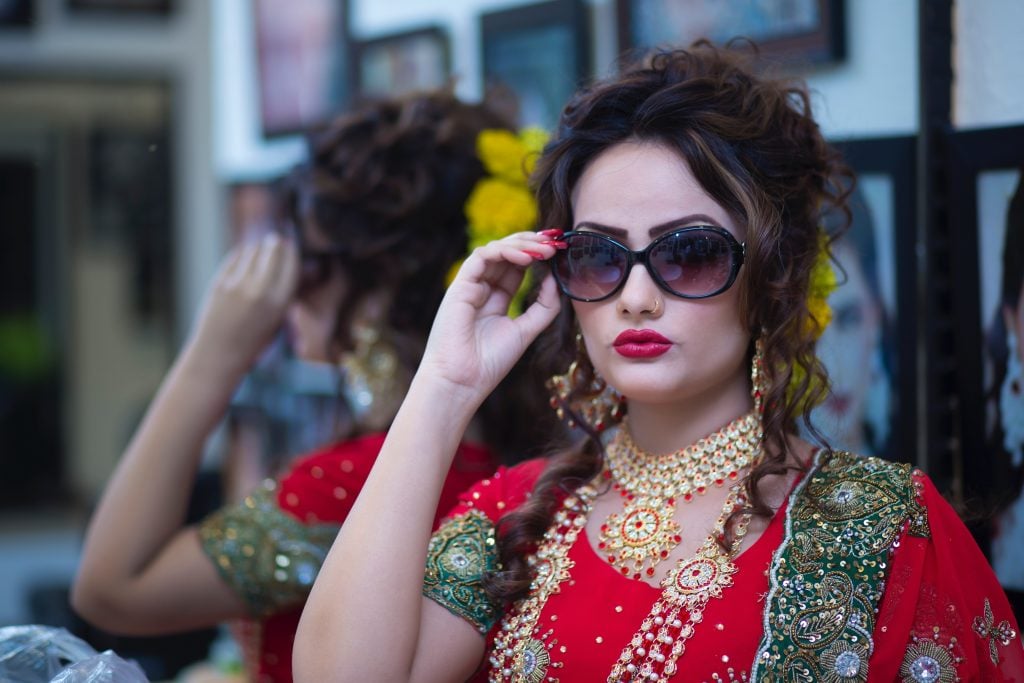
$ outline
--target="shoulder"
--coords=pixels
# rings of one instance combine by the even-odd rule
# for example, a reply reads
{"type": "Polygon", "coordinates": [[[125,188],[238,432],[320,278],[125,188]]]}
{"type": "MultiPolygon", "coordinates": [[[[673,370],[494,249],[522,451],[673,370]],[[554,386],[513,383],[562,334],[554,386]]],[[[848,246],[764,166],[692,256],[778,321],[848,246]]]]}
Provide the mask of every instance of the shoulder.
{"type": "Polygon", "coordinates": [[[536,458],[518,464],[512,467],[500,467],[489,477],[481,479],[462,493],[454,507],[444,517],[449,518],[456,517],[470,510],[477,510],[494,522],[523,503],[529,496],[537,480],[543,472],[548,462],[546,458],[536,458]]]}
{"type": "Polygon", "coordinates": [[[925,537],[928,533],[928,517],[924,493],[928,477],[911,465],[843,451],[818,452],[810,473],[794,493],[793,508],[795,517],[833,523],[838,531],[854,519],[860,519],[894,541],[906,523],[910,524],[909,530],[912,535],[925,537]]]}

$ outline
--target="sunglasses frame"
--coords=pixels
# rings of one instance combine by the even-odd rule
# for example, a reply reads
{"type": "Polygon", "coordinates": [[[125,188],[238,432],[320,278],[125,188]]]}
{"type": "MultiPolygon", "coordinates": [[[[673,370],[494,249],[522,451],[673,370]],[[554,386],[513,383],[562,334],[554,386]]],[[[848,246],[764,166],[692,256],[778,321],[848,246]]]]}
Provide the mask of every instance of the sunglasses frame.
{"type": "Polygon", "coordinates": [[[619,292],[625,284],[634,266],[638,263],[643,264],[654,282],[665,292],[682,299],[703,299],[715,296],[729,289],[734,283],[745,260],[745,242],[741,243],[728,231],[720,227],[708,225],[695,225],[669,231],[657,237],[643,249],[638,251],[632,249],[613,238],[595,231],[571,231],[558,238],[564,242],[577,235],[585,235],[609,242],[626,253],[627,263],[623,276],[619,282],[608,294],[593,298],[575,296],[568,291],[568,287],[559,277],[556,262],[563,252],[559,252],[551,261],[552,272],[561,292],[571,299],[582,302],[597,302],[607,300],[619,292]],[[730,275],[723,286],[708,294],[696,295],[681,294],[671,289],[650,262],[650,252],[659,244],[675,236],[697,231],[714,233],[725,239],[732,255],[730,275]]]}

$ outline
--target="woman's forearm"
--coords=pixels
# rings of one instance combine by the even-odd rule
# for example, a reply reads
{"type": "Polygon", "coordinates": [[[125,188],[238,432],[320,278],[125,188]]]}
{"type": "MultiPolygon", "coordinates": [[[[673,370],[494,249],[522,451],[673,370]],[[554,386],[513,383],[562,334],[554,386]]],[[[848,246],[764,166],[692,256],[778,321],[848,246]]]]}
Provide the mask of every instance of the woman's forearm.
{"type": "Polygon", "coordinates": [[[241,370],[214,361],[192,347],[181,354],[165,379],[107,485],[89,525],[72,597],[75,607],[87,617],[99,613],[102,620],[112,612],[131,611],[131,606],[119,604],[135,593],[133,584],[143,579],[147,567],[182,526],[204,444],[210,433],[226,412],[231,396],[241,377],[241,370]]]}
{"type": "Polygon", "coordinates": [[[431,526],[443,483],[463,433],[477,405],[430,379],[416,378],[392,426],[375,465],[326,560],[304,610],[295,645],[294,666],[297,681],[407,680],[414,666],[421,619],[423,575],[431,526]],[[385,652],[385,656],[366,656],[371,652],[385,652]]]}

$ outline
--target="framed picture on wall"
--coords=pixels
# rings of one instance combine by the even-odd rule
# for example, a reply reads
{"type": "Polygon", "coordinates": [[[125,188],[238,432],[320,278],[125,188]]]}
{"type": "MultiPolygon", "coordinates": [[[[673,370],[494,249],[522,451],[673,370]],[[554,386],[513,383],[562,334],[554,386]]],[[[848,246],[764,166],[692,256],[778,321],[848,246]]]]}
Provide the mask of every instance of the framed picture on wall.
{"type": "Polygon", "coordinates": [[[450,71],[449,39],[447,35],[440,27],[427,27],[356,42],[353,47],[354,83],[358,94],[370,96],[391,96],[436,88],[446,84],[450,71]]]}
{"type": "Polygon", "coordinates": [[[268,137],[299,132],[328,119],[343,108],[349,94],[347,66],[349,55],[347,0],[250,0],[253,4],[260,113],[263,132],[268,137]]]}
{"type": "Polygon", "coordinates": [[[960,403],[963,467],[967,497],[984,497],[993,520],[982,535],[996,573],[1007,590],[1019,618],[1024,612],[1024,396],[1024,342],[1024,193],[1024,126],[956,132],[950,136],[950,214],[952,222],[952,267],[955,297],[957,390],[960,403]]]}
{"type": "Polygon", "coordinates": [[[102,13],[106,16],[118,15],[127,16],[140,16],[151,15],[158,16],[171,14],[174,4],[172,0],[68,0],[69,9],[76,12],[90,12],[102,13]]]}
{"type": "Polygon", "coordinates": [[[587,3],[583,0],[552,0],[547,2],[483,14],[481,20],[482,55],[485,89],[490,93],[506,91],[514,97],[519,126],[538,126],[551,130],[555,125],[562,108],[579,83],[590,75],[590,38],[587,3]]]}
{"type": "MultiPolygon", "coordinates": [[[[812,421],[833,447],[904,462],[914,462],[916,434],[914,428],[916,409],[916,287],[914,272],[915,215],[914,190],[915,137],[898,137],[848,141],[837,144],[858,176],[850,202],[852,221],[848,230],[832,245],[839,285],[828,300],[834,316],[819,341],[818,353],[829,374],[833,391],[825,403],[812,411],[812,421]]],[[[839,227],[841,217],[834,215],[824,219],[827,228],[839,227]]]]}
{"type": "Polygon", "coordinates": [[[722,44],[735,37],[745,37],[755,41],[762,56],[787,62],[818,63],[839,61],[845,57],[844,0],[769,0],[758,2],[733,3],[702,0],[616,0],[620,51],[667,46],[686,46],[698,39],[705,38],[716,44],[722,44]]]}

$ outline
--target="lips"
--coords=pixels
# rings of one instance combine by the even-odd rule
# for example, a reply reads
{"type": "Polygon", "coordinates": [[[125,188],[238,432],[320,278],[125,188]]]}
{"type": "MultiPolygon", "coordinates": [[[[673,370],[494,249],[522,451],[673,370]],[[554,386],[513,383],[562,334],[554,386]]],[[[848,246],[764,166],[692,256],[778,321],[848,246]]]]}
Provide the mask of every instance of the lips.
{"type": "Polygon", "coordinates": [[[630,358],[650,358],[662,355],[670,349],[673,343],[653,330],[643,330],[626,330],[619,334],[613,343],[613,347],[620,355],[630,358]]]}

